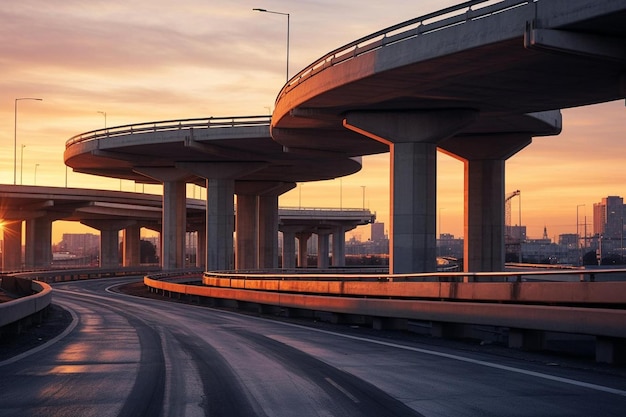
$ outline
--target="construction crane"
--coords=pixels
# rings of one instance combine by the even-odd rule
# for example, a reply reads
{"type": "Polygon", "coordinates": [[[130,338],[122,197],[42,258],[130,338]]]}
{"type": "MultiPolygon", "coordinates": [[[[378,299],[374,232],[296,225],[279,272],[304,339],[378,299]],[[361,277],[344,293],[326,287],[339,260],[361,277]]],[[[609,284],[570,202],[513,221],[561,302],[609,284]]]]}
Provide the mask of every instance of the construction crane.
{"type": "Polygon", "coordinates": [[[521,198],[520,195],[520,190],[515,190],[505,196],[505,250],[507,257],[511,254],[515,254],[518,262],[522,263],[521,244],[522,237],[521,228],[521,203],[520,206],[520,224],[518,225],[519,229],[518,233],[515,239],[513,237],[511,223],[511,200],[515,197],[521,198]]]}
{"type": "Polygon", "coordinates": [[[511,201],[513,197],[520,196],[520,190],[516,190],[506,195],[504,203],[505,203],[505,225],[506,235],[510,237],[511,233],[511,201]]]}

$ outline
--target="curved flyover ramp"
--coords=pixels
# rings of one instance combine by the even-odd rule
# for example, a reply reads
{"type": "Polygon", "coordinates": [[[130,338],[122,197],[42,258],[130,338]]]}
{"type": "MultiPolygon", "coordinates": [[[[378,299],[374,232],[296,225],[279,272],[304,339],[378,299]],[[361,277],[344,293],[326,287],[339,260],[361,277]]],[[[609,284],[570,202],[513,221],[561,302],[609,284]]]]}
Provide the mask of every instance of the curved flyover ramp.
{"type": "Polygon", "coordinates": [[[532,137],[559,134],[561,127],[560,109],[614,100],[626,97],[626,51],[623,47],[626,35],[626,2],[617,0],[526,1],[509,0],[501,2],[470,1],[387,28],[332,51],[301,71],[286,84],[278,96],[272,120],[272,137],[296,155],[308,152],[353,156],[391,151],[391,273],[435,271],[436,191],[436,148],[463,160],[466,166],[465,215],[465,266],[468,271],[501,270],[504,266],[504,161],[532,142],[532,137]]]}
{"type": "Polygon", "coordinates": [[[272,140],[269,129],[270,116],[252,116],[161,121],[121,126],[93,131],[74,136],[67,141],[64,156],[65,163],[77,172],[149,183],[163,183],[163,198],[162,237],[163,269],[174,269],[184,266],[184,239],[186,227],[185,208],[185,184],[189,182],[207,186],[206,229],[206,254],[206,268],[210,270],[266,268],[277,267],[278,196],[294,187],[296,182],[330,179],[351,174],[361,169],[360,157],[348,157],[344,155],[300,155],[283,152],[283,146],[272,140]],[[237,247],[233,255],[233,232],[237,230],[237,247]],[[234,203],[233,194],[237,195],[237,213],[233,219],[234,203]]]}

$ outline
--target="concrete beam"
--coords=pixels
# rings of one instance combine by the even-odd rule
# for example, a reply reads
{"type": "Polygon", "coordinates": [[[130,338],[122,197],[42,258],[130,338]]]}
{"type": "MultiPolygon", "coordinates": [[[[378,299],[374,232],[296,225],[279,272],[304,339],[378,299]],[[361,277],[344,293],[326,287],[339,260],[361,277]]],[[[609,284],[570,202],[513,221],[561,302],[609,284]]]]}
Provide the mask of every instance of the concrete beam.
{"type": "Polygon", "coordinates": [[[626,60],[626,50],[623,39],[596,35],[588,33],[576,33],[563,30],[545,29],[535,28],[530,23],[526,28],[524,40],[524,47],[530,49],[569,54],[622,62],[626,60]]]}

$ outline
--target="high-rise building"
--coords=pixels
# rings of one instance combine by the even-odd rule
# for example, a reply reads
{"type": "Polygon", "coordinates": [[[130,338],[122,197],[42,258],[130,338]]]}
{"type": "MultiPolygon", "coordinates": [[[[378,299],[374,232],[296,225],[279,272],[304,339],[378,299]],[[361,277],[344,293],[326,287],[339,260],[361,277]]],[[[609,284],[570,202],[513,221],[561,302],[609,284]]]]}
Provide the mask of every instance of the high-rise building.
{"type": "Polygon", "coordinates": [[[595,203],[593,207],[593,229],[594,235],[602,236],[604,238],[621,238],[623,232],[624,216],[624,205],[622,197],[614,196],[609,196],[602,199],[600,203],[595,203]]]}
{"type": "Polygon", "coordinates": [[[384,223],[380,222],[373,222],[375,223],[371,223],[371,241],[375,242],[379,242],[386,239],[384,228],[384,223]]]}

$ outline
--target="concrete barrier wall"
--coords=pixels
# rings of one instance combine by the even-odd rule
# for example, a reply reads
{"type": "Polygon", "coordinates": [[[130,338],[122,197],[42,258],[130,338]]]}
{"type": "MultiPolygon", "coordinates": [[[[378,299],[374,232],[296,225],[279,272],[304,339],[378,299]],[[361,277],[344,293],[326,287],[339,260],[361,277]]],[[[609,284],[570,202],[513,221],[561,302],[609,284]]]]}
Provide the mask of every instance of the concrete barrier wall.
{"type": "MultiPolygon", "coordinates": [[[[205,277],[205,281],[215,286],[188,285],[162,281],[146,277],[143,282],[150,287],[165,293],[174,293],[182,295],[233,300],[272,306],[387,318],[396,318],[440,322],[498,326],[523,329],[561,332],[620,338],[626,338],[626,310],[619,309],[520,304],[511,303],[511,283],[485,283],[463,284],[465,300],[489,290],[482,286],[500,286],[500,290],[491,293],[492,302],[469,302],[457,297],[448,301],[437,301],[415,298],[416,293],[413,289],[411,295],[415,299],[383,298],[382,294],[407,294],[406,289],[400,290],[396,284],[410,285],[419,283],[376,283],[321,282],[262,281],[205,277]],[[347,290],[352,284],[369,284],[376,287],[376,291],[366,285],[358,296],[354,286],[349,295],[347,290]],[[367,298],[376,293],[378,298],[367,298]],[[496,301],[497,294],[503,297],[496,301]],[[389,285],[392,290],[382,288],[389,285]]],[[[451,283],[420,283],[432,292],[428,297],[436,298],[442,291],[439,286],[446,288],[451,283]]],[[[626,289],[626,283],[616,283],[622,285],[612,290],[626,289]]],[[[539,295],[539,289],[533,284],[534,297],[539,295]]],[[[615,300],[608,295],[602,295],[602,298],[615,300]]],[[[425,298],[424,293],[420,293],[420,298],[425,298]]],[[[616,284],[612,283],[594,283],[599,284],[616,284]]]]}
{"type": "Polygon", "coordinates": [[[342,281],[296,280],[222,278],[205,275],[202,280],[205,286],[264,291],[272,291],[329,295],[336,296],[385,297],[458,301],[478,301],[576,305],[595,304],[619,304],[626,305],[626,282],[486,282],[476,283],[454,282],[400,282],[342,281]]]}
{"type": "MultiPolygon", "coordinates": [[[[4,303],[0,303],[0,328],[17,322],[39,313],[45,309],[51,304],[52,294],[52,290],[50,286],[43,282],[33,281],[13,277],[12,279],[22,280],[21,286],[25,285],[29,285],[34,294],[26,296],[10,301],[4,303]]],[[[3,277],[3,282],[8,278],[3,277]]]]}

